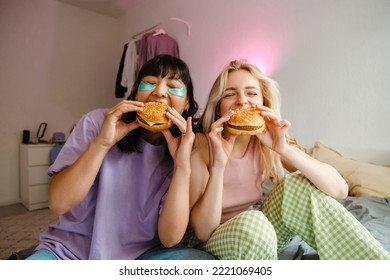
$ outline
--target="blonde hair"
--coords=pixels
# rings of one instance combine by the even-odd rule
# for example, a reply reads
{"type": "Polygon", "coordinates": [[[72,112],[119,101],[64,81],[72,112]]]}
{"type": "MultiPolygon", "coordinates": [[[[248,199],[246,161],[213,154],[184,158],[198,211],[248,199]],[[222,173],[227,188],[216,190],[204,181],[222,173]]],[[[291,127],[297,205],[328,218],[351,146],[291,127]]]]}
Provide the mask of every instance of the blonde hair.
{"type": "MultiPolygon", "coordinates": [[[[244,70],[249,72],[254,78],[258,79],[263,97],[263,105],[270,108],[281,118],[280,107],[281,103],[280,98],[280,94],[278,84],[273,80],[263,74],[259,68],[252,64],[247,63],[243,60],[234,60],[229,63],[229,65],[224,68],[212,86],[204,112],[200,118],[197,125],[196,131],[205,134],[210,132],[212,123],[216,121],[219,117],[219,103],[223,96],[229,73],[238,70],[244,70]]],[[[261,158],[264,172],[264,179],[272,179],[277,184],[285,173],[279,156],[280,155],[263,145],[257,140],[259,146],[261,150],[262,156],[261,158]]]]}

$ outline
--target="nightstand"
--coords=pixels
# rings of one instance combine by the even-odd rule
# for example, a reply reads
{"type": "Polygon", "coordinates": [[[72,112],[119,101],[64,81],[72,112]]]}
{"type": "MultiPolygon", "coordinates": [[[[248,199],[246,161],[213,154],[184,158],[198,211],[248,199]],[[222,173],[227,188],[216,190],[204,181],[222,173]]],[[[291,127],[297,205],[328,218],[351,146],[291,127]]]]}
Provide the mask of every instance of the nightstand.
{"type": "Polygon", "coordinates": [[[50,165],[50,153],[54,145],[52,144],[20,144],[20,181],[21,203],[29,210],[33,210],[48,207],[48,187],[49,177],[47,173],[48,168],[50,165]]]}

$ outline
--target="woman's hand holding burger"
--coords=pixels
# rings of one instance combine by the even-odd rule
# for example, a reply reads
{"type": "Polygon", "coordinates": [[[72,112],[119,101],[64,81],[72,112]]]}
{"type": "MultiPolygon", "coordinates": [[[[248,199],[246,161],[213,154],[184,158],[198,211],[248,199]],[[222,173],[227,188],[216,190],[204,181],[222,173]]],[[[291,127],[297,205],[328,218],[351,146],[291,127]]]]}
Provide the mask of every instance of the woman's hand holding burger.
{"type": "Polygon", "coordinates": [[[249,108],[240,108],[233,110],[215,122],[216,126],[221,132],[223,128],[224,123],[227,131],[232,135],[254,135],[266,146],[279,153],[283,153],[288,144],[286,140],[286,133],[291,125],[289,121],[285,120],[280,120],[273,110],[268,107],[260,105],[256,105],[249,108]],[[217,125],[220,121],[221,123],[217,125]]]}
{"type": "Polygon", "coordinates": [[[257,104],[256,109],[260,110],[261,114],[265,120],[266,130],[262,133],[256,135],[261,142],[268,147],[281,155],[285,149],[288,145],[286,138],[286,133],[291,125],[290,121],[284,120],[280,120],[278,116],[274,112],[273,110],[265,106],[258,106],[257,104]]]}
{"type": "Polygon", "coordinates": [[[122,115],[125,113],[134,111],[138,112],[142,112],[144,104],[143,102],[124,100],[122,101],[106,111],[104,121],[101,129],[99,134],[95,140],[103,146],[103,147],[110,148],[114,145],[120,140],[129,132],[139,127],[139,125],[137,122],[125,123],[122,119],[122,115]]]}
{"type": "Polygon", "coordinates": [[[192,118],[188,117],[186,121],[179,112],[177,112],[175,108],[170,107],[166,113],[170,120],[178,127],[181,132],[181,136],[176,138],[172,136],[171,132],[167,129],[162,131],[163,134],[167,142],[169,151],[174,160],[176,165],[178,164],[183,165],[188,165],[187,168],[189,168],[190,161],[190,157],[195,137],[192,128],[192,118]]]}
{"type": "Polygon", "coordinates": [[[137,117],[137,121],[140,126],[147,130],[155,132],[162,132],[167,142],[169,151],[176,164],[182,164],[189,161],[190,155],[195,137],[194,133],[192,131],[192,117],[185,120],[179,112],[175,108],[171,107],[167,104],[158,102],[148,102],[144,104],[143,110],[138,112],[137,117]],[[182,134],[180,137],[174,138],[169,130],[169,128],[175,124],[178,127],[182,134]]]}
{"type": "Polygon", "coordinates": [[[235,140],[238,135],[230,135],[225,139],[222,135],[224,128],[225,123],[230,119],[233,114],[233,110],[229,110],[229,111],[211,125],[211,129],[207,136],[209,149],[210,166],[221,168],[225,167],[229,157],[233,150],[235,140]]]}

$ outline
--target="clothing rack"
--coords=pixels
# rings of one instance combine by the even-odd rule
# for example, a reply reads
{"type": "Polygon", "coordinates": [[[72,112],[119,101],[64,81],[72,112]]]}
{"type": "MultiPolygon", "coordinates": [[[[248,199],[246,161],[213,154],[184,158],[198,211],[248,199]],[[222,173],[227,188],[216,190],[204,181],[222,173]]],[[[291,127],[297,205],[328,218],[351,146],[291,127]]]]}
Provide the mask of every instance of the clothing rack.
{"type": "Polygon", "coordinates": [[[182,19],[176,17],[172,17],[168,19],[142,31],[132,36],[133,39],[137,39],[137,37],[160,26],[166,22],[170,20],[177,21],[183,23],[187,26],[187,35],[190,36],[191,32],[191,28],[190,24],[186,21],[182,19]]]}

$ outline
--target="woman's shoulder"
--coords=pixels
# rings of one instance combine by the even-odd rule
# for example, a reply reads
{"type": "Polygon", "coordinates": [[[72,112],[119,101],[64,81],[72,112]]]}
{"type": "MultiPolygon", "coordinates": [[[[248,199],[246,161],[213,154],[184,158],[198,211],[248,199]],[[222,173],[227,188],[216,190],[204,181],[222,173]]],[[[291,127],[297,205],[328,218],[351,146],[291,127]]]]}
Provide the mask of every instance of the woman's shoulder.
{"type": "Polygon", "coordinates": [[[102,123],[103,123],[106,111],[108,110],[103,108],[97,108],[99,109],[94,109],[84,114],[80,120],[80,122],[84,122],[92,124],[100,129],[102,123]]]}
{"type": "Polygon", "coordinates": [[[85,117],[92,119],[94,119],[99,120],[104,119],[105,114],[107,110],[108,109],[102,108],[98,108],[90,111],[85,114],[85,117]]]}
{"type": "Polygon", "coordinates": [[[96,137],[98,132],[100,131],[103,121],[104,121],[105,113],[107,109],[94,109],[84,114],[78,121],[75,126],[72,130],[72,134],[76,134],[80,135],[78,137],[82,136],[83,137],[88,135],[92,139],[96,137]]]}

